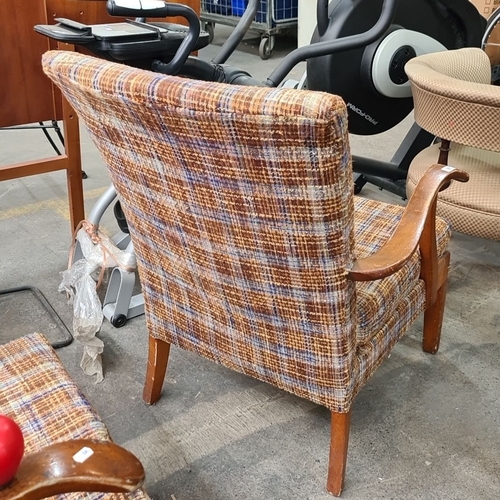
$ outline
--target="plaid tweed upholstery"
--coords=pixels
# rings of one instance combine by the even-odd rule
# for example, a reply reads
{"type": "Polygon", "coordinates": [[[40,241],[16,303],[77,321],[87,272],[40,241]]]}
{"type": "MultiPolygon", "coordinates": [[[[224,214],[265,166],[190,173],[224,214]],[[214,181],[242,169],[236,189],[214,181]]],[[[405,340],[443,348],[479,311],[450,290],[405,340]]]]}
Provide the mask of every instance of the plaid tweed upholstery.
{"type": "MultiPolygon", "coordinates": [[[[447,163],[468,172],[471,178],[467,184],[456,182],[439,194],[437,213],[451,223],[453,229],[468,234],[500,241],[500,129],[495,125],[500,120],[500,87],[490,85],[491,71],[488,57],[479,49],[469,48],[417,57],[409,62],[405,68],[412,83],[415,105],[415,120],[425,129],[444,139],[453,141],[447,163]]],[[[407,176],[407,194],[411,196],[418,182],[430,164],[437,162],[439,155],[439,145],[433,145],[417,155],[412,162],[407,176]]]]}
{"type": "Polygon", "coordinates": [[[48,53],[43,57],[44,72],[59,86],[87,126],[110,171],[129,224],[145,298],[149,334],[342,413],[348,410],[355,394],[424,306],[424,296],[415,261],[399,273],[403,286],[391,278],[372,285],[361,285],[369,312],[358,310],[355,284],[345,278],[356,251],[368,255],[389,236],[402,212],[384,204],[355,202],[367,210],[355,221],[345,104],[339,97],[322,93],[281,89],[239,87],[168,77],[70,53],[48,53]],[[377,305],[388,306],[380,325],[370,319],[377,305]],[[357,311],[365,326],[357,340],[357,311]],[[359,235],[359,248],[354,241],[355,224],[359,235]],[[408,294],[394,300],[395,291],[408,294]],[[367,217],[375,207],[379,216],[367,217]],[[385,300],[374,296],[386,293],[385,300]]]}
{"type": "MultiPolygon", "coordinates": [[[[409,262],[400,270],[387,278],[380,280],[356,283],[357,305],[357,344],[364,344],[370,341],[379,331],[382,325],[386,324],[399,305],[398,301],[394,300],[395,297],[404,297],[414,288],[420,274],[420,258],[416,252],[409,262]]],[[[404,211],[403,207],[362,198],[355,196],[355,209],[354,213],[355,229],[355,252],[356,258],[364,258],[376,252],[391,236],[404,211]]],[[[450,227],[439,217],[436,222],[437,248],[439,258],[443,255],[451,237],[450,227]]],[[[426,305],[421,301],[422,308],[426,305]]]]}
{"type": "MultiPolygon", "coordinates": [[[[103,423],[72,381],[45,338],[39,334],[33,334],[0,346],[0,413],[8,416],[17,422],[23,433],[25,441],[25,453],[29,454],[51,444],[74,439],[94,439],[104,441],[110,441],[109,434],[103,423]]],[[[147,496],[140,490],[131,494],[73,493],[52,497],[61,500],[147,500],[147,496]]]]}

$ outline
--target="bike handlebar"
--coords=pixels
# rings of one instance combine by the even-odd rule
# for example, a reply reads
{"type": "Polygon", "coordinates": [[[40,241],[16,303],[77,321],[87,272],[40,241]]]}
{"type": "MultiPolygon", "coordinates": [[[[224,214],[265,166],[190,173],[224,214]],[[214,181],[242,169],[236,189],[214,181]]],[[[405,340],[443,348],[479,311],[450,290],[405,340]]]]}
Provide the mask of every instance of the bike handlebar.
{"type": "Polygon", "coordinates": [[[188,21],[189,27],[188,34],[183,40],[173,58],[167,63],[162,63],[162,72],[168,74],[175,75],[182,67],[195,47],[200,34],[200,22],[198,17],[194,10],[186,5],[175,3],[166,3],[163,1],[153,0],[149,0],[143,5],[157,5],[157,7],[146,9],[142,8],[141,0],[108,0],[107,5],[108,14],[115,16],[159,17],[170,17],[179,16],[184,18],[188,21]],[[135,4],[140,6],[138,8],[130,7],[135,4]]]}
{"type": "Polygon", "coordinates": [[[131,17],[145,17],[155,18],[168,17],[172,16],[170,3],[166,3],[162,0],[108,0],[106,5],[108,13],[112,16],[131,17]]]}
{"type": "Polygon", "coordinates": [[[267,84],[272,87],[277,86],[296,64],[311,58],[323,56],[367,46],[379,38],[390,26],[395,14],[398,0],[384,0],[382,7],[382,13],[376,24],[369,30],[363,33],[349,36],[329,41],[318,42],[307,46],[300,47],[289,53],[267,79],[267,84]]]}
{"type": "Polygon", "coordinates": [[[218,64],[222,64],[226,62],[229,57],[234,51],[242,40],[244,36],[247,32],[251,24],[254,20],[260,5],[260,0],[249,0],[246,8],[242,17],[234,29],[229,37],[224,43],[220,51],[212,60],[213,63],[218,64]]]}
{"type": "MultiPolygon", "coordinates": [[[[298,48],[288,54],[270,75],[265,82],[258,82],[260,86],[264,85],[274,87],[281,83],[285,77],[296,64],[311,58],[319,57],[366,46],[378,39],[390,26],[396,11],[398,0],[383,0],[381,15],[374,26],[366,32],[328,41],[322,41],[298,48]]],[[[177,16],[181,16],[188,20],[189,26],[188,36],[184,39],[173,59],[168,63],[157,61],[156,71],[167,74],[177,74],[187,60],[197,41],[200,31],[200,22],[195,12],[185,5],[173,3],[166,3],[161,0],[108,0],[108,11],[111,15],[157,17],[177,16]],[[141,1],[147,6],[158,4],[155,8],[143,9],[141,1]],[[130,7],[135,3],[139,6],[138,8],[130,7]]],[[[328,24],[328,0],[319,0],[317,13],[319,34],[325,34],[328,24]]],[[[257,84],[248,74],[241,74],[231,82],[247,85],[257,84]]],[[[215,57],[211,64],[216,64],[228,58],[228,51],[221,51],[220,57],[215,57]]],[[[257,2],[250,0],[249,19],[254,6],[257,2]]],[[[242,30],[237,30],[241,35],[242,30]]]]}

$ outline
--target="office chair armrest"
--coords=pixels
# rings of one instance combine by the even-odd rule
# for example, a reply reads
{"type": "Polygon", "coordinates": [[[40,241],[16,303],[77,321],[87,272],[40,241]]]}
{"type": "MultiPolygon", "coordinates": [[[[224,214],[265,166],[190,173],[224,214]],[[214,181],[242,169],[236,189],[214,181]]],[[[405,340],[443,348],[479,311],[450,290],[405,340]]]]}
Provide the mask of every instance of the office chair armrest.
{"type": "Polygon", "coordinates": [[[145,474],[141,463],[134,455],[123,448],[111,442],[101,442],[83,439],[58,443],[48,446],[37,452],[25,456],[13,481],[5,488],[0,491],[0,496],[8,500],[37,500],[59,494],[73,492],[101,492],[124,493],[131,492],[139,488],[144,480],[145,474]]]}
{"type": "MultiPolygon", "coordinates": [[[[439,164],[434,164],[426,172],[418,184],[393,235],[382,248],[368,257],[356,260],[351,269],[347,271],[348,278],[357,281],[370,281],[384,278],[398,271],[411,257],[420,243],[423,262],[426,257],[437,261],[435,230],[436,205],[438,192],[449,184],[451,180],[457,180],[461,182],[467,182],[469,177],[466,172],[439,164]]],[[[432,267],[437,266],[437,262],[428,264],[432,267]]]]}

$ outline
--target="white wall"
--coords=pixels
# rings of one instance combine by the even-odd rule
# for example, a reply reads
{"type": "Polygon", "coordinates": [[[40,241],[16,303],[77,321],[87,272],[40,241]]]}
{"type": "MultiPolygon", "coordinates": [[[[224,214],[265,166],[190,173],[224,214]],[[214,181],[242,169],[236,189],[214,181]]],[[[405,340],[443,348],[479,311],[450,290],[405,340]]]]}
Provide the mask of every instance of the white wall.
{"type": "Polygon", "coordinates": [[[308,45],[312,35],[316,26],[316,12],[317,0],[299,0],[298,5],[298,47],[308,45]]]}

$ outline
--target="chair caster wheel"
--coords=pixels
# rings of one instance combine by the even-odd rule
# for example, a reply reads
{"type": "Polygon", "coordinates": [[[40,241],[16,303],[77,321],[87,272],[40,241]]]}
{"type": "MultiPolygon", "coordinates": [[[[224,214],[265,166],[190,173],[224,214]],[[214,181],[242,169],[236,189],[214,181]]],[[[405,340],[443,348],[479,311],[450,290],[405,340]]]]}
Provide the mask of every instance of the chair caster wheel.
{"type": "Polygon", "coordinates": [[[358,184],[354,183],[354,193],[355,195],[359,194],[362,190],[363,186],[358,184]]]}
{"type": "Polygon", "coordinates": [[[110,322],[114,327],[119,328],[123,327],[126,324],[127,320],[127,316],[122,314],[119,315],[115,316],[113,316],[110,321],[110,322]]]}

